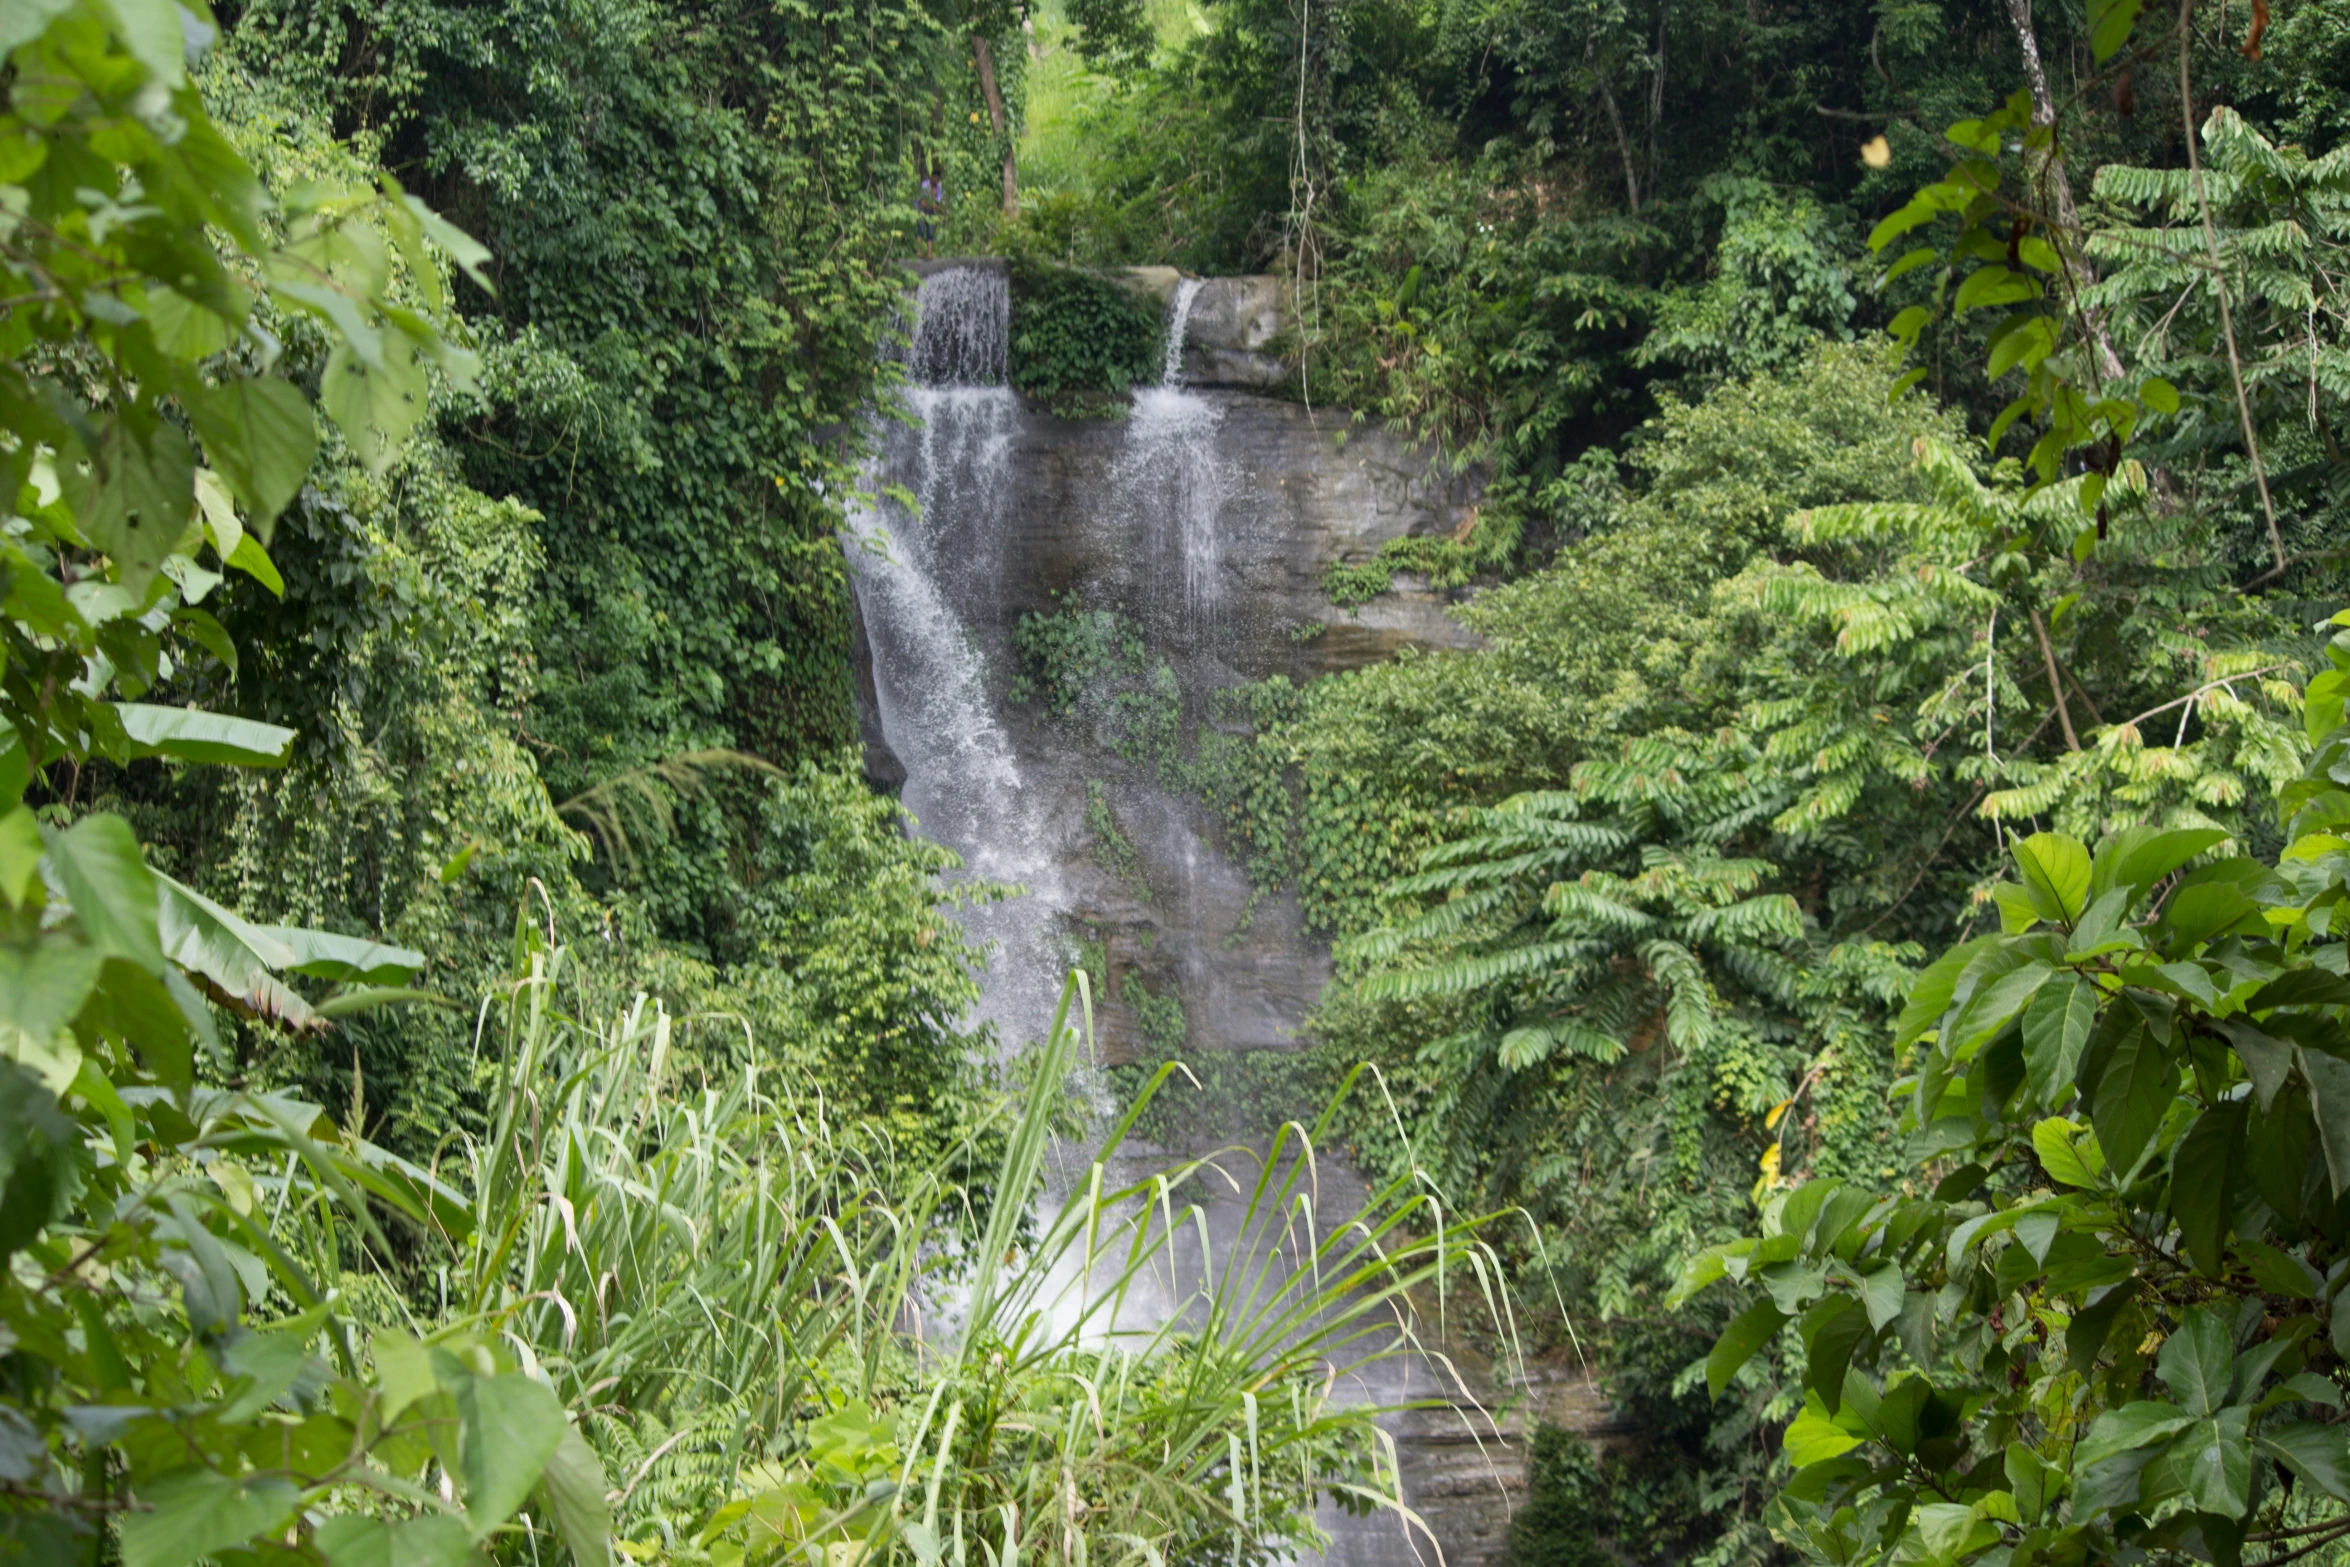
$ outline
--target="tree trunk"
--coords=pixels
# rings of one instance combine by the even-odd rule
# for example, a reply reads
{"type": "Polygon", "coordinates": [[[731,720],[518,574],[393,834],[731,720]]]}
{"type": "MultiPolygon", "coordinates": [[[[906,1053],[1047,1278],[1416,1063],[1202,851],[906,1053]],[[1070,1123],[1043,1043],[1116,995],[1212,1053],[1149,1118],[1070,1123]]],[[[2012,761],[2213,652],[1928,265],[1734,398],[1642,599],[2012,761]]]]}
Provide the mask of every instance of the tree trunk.
{"type": "MultiPolygon", "coordinates": [[[[2094,271],[2078,249],[2080,225],[2065,166],[2052,141],[2040,171],[2053,193],[2058,223],[2065,231],[2061,250],[2076,300],[2096,280],[2094,271]]],[[[2034,125],[2054,130],[2056,112],[2033,27],[2031,0],[2007,0],[2007,7],[2018,41],[2034,111],[2034,125]]],[[[2098,372],[2103,381],[2119,382],[2125,373],[2099,314],[2084,307],[2081,311],[2093,337],[2098,372]]]]}
{"type": "Polygon", "coordinates": [[[1623,168],[1631,214],[1638,215],[1640,209],[1639,184],[1631,145],[1626,134],[1624,124],[1611,90],[1603,80],[1600,86],[1601,95],[1615,135],[1623,168]]]}
{"type": "Polygon", "coordinates": [[[1011,217],[1017,215],[1018,205],[1017,177],[1014,150],[1009,139],[1006,114],[993,61],[991,45],[987,39],[974,32],[970,39],[982,89],[994,132],[1004,143],[1002,171],[1004,216],[1011,217]]]}

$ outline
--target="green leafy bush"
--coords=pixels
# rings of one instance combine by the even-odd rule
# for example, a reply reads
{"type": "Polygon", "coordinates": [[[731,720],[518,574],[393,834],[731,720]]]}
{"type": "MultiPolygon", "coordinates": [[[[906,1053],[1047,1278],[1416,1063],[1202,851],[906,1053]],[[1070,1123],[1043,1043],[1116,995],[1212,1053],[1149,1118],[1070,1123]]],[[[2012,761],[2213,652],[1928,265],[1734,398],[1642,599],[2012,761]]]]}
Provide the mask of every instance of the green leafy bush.
{"type": "Polygon", "coordinates": [[[1152,655],[1138,622],[1110,610],[1088,609],[1073,601],[1057,611],[1024,613],[1014,627],[1013,645],[1020,662],[1010,690],[1015,701],[1039,703],[1049,716],[1087,729],[1095,743],[1123,760],[1150,765],[1167,778],[1179,765],[1184,713],[1183,693],[1172,666],[1152,655]]]}
{"type": "Polygon", "coordinates": [[[2078,838],[2044,831],[2012,844],[2015,879],[1992,888],[2002,930],[1953,946],[1917,977],[1892,1035],[1911,1072],[1901,1083],[1899,1181],[1813,1178],[1765,1204],[1760,1234],[1706,1249],[1688,1265],[1677,1299],[1731,1278],[1749,1301],[1707,1357],[1707,1382],[1718,1394],[1791,1323],[1803,1405],[1784,1438],[1793,1477],[1774,1504],[1777,1527],[1810,1555],[1837,1562],[1894,1550],[1957,1561],[2077,1561],[2145,1550],[2236,1561],[2254,1544],[2276,1556],[2350,1532],[2350,1430],[2338,1421],[2350,1345],[2341,1260],[2350,1231],[2350,1070],[2341,1057],[2350,994],[2339,936],[2350,897],[2350,728],[2341,723],[2350,677],[2350,630],[2342,630],[2306,696],[2310,767],[2279,801],[2289,841],[2273,861],[2243,854],[2222,830],[2128,827],[2090,851],[2078,838]]]}
{"type": "Polygon", "coordinates": [[[1012,268],[1009,375],[1013,387],[1045,402],[1062,418],[1115,413],[1132,387],[1151,383],[1159,374],[1166,326],[1157,303],[1119,282],[1074,268],[1022,260],[1012,268]]]}

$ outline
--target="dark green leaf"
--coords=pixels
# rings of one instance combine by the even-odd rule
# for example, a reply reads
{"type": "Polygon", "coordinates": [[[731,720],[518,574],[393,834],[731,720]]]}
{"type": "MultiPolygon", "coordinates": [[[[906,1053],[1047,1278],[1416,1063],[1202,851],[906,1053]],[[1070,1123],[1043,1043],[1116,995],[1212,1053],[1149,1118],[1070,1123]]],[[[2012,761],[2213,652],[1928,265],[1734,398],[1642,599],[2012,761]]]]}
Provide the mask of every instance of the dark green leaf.
{"type": "Polygon", "coordinates": [[[2170,1050],[2140,1018],[2118,1029],[2101,1067],[2091,1108],[2091,1121],[2111,1168],[2120,1176],[2132,1169],[2154,1135],[2178,1087],[2178,1072],[2170,1050]]]}
{"type": "Polygon", "coordinates": [[[2197,1271],[2210,1278],[2220,1277],[2226,1265],[2225,1245],[2234,1203],[2234,1191],[2241,1166],[2247,1106],[2240,1101],[2228,1101],[2207,1108],[2180,1139],[2174,1150],[2169,1205],[2181,1232],[2182,1241],[2197,1271]]]}
{"type": "Polygon", "coordinates": [[[1804,1347],[1803,1386],[1818,1394],[1831,1415],[1839,1408],[1846,1371],[1856,1348],[1872,1334],[1866,1311],[1853,1297],[1839,1293],[1828,1296],[1806,1313],[1801,1329],[1804,1347]]]}
{"type": "Polygon", "coordinates": [[[1718,1399],[1736,1372],[1788,1321],[1788,1314],[1782,1311],[1769,1298],[1754,1302],[1728,1325],[1706,1359],[1707,1382],[1711,1395],[1718,1399]]]}
{"type": "Polygon", "coordinates": [[[2066,1332],[2067,1365],[2073,1371],[2085,1374],[2095,1363],[2117,1318],[2135,1297],[2137,1286],[2134,1279],[2117,1284],[2076,1313],[2066,1332]]]}
{"type": "Polygon", "coordinates": [[[2078,979],[2069,977],[2041,988],[2025,1011],[2022,1024],[2027,1078],[2033,1100],[2043,1108],[2056,1109],[2072,1095],[2082,1050],[2096,1016],[2097,998],[2094,987],[2078,979]]]}
{"type": "Polygon", "coordinates": [[[2245,1164],[2262,1198],[2289,1227],[2298,1229],[2303,1217],[2303,1191],[2312,1127],[2307,1096],[2297,1088],[2279,1097],[2269,1108],[2256,1114],[2247,1138],[2245,1164]]]}
{"type": "Polygon", "coordinates": [[[2259,1105],[2265,1113],[2272,1105],[2277,1092],[2290,1072],[2293,1060],[2291,1045],[2244,1021],[2231,1019],[2215,1025],[2228,1039],[2252,1080],[2259,1105]]]}
{"type": "Polygon", "coordinates": [[[2073,1314],[2073,1324],[2063,1332],[2063,1355],[2070,1370],[2086,1374],[2093,1367],[2124,1308],[2136,1299],[2139,1284],[2132,1278],[2118,1283],[2073,1314]]]}
{"type": "Polygon", "coordinates": [[[2309,1087],[2313,1118],[2335,1196],[2350,1189],[2350,1061],[2319,1051],[2296,1049],[2296,1060],[2309,1087]]]}

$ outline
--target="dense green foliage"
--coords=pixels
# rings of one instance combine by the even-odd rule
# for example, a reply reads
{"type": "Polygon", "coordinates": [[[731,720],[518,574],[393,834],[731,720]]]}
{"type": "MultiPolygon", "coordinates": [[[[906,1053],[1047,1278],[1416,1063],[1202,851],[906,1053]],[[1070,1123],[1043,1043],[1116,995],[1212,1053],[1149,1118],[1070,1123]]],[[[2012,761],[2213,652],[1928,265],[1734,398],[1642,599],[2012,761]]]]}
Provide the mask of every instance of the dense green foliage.
{"type": "Polygon", "coordinates": [[[1023,261],[1012,268],[1008,378],[1014,387],[1067,417],[1122,410],[1126,392],[1158,378],[1165,334],[1163,313],[1157,302],[1121,284],[1080,269],[1023,261]]]}
{"type": "MultiPolygon", "coordinates": [[[[1376,1438],[1315,1369],[1467,1244],[1430,1212],[1516,1211],[1504,1265],[1538,1331],[1592,1353],[1644,1447],[1630,1468],[1543,1434],[1513,1546],[1521,1562],[1676,1561],[2284,1560],[2350,1537],[2342,1399],[2342,684],[2309,627],[2348,598],[2341,452],[2350,10],[2278,5],[1747,4],[1125,3],[257,0],[215,18],[160,0],[79,0],[10,10],[0,156],[0,496],[0,1055],[0,1520],[36,1560],[401,1562],[677,1560],[1253,1562],[1295,1550],[1316,1490],[1366,1476],[1376,1438]],[[1469,526],[1335,566],[1328,596],[1360,607],[1408,573],[1463,588],[1481,649],[1186,697],[1169,662],[1111,607],[1072,603],[1018,627],[1015,695],[1108,758],[1083,822],[1102,867],[1147,898],[1118,793],[1146,782],[1197,792],[1265,898],[1288,890],[1338,958],[1309,1053],[1211,1059],[1173,991],[1130,971],[1115,994],[1144,1050],[1111,1084],[1162,1143],[1258,1135],[1371,1064],[1332,1118],[1398,1227],[1327,1237],[1326,1277],[1260,1304],[1220,1295],[1128,1357],[1104,1353],[1047,1293],[1110,1226],[1136,1279],[1165,1237],[1104,1192],[1023,1224],[1068,1065],[1058,1031],[1016,1116],[992,1070],[951,865],[857,776],[840,519],[900,311],[915,178],[946,180],[939,247],[1015,255],[1012,380],[1060,413],[1104,412],[1158,371],[1162,311],[1074,264],[1277,270],[1292,286],[1294,395],[1396,423],[1484,486],[1469,526]],[[950,1354],[921,1325],[951,1289],[969,1292],[950,1354]]],[[[1259,1202],[1281,1208],[1310,1176],[1278,1155],[1259,1202]]]]}
{"type": "Polygon", "coordinates": [[[2350,1184],[2350,1072],[2340,1054],[2349,995],[2338,936],[2350,857],[2337,830],[2350,815],[2350,729],[2340,725],[2350,654],[2345,632],[2307,698],[2311,769],[2281,794],[2291,839],[2273,864],[2246,855],[2204,858],[2227,840],[2218,829],[2122,829],[2091,851],[2064,833],[2038,833],[2013,845],[2016,878],[1993,888],[2002,932],[1954,946],[1918,976],[1893,1034],[1896,1049],[1914,1044],[1902,1158],[1944,1172],[1931,1190],[1819,1177],[1764,1207],[1762,1235],[1699,1252],[1679,1288],[1684,1296],[1731,1272],[1759,1290],[1706,1361],[1717,1391],[1787,1322],[1799,1322],[1804,1408],[1785,1436],[1794,1478],[1779,1501],[1781,1525],[1817,1554],[1844,1561],[1914,1539],[1940,1560],[2085,1561],[2135,1547],[2240,1560],[2247,1543],[2321,1545],[2350,1529],[2350,1433],[2337,1423],[2350,1324],[2337,1290],[2350,1184]]]}

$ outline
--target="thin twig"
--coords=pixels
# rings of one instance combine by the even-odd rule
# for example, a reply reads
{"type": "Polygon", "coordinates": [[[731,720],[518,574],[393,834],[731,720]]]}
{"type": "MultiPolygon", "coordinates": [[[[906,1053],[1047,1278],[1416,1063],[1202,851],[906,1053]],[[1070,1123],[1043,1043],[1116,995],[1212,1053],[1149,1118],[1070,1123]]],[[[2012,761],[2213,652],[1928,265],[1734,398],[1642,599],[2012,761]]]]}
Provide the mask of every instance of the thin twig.
{"type": "Polygon", "coordinates": [[[2250,409],[2228,296],[2227,277],[2216,236],[2207,187],[2199,158],[2190,73],[2191,14],[2194,0],[2181,0],[2180,16],[2179,69],[2183,125],[2190,176],[2197,199],[2208,253],[2215,272],[2215,289],[2242,431],[2280,573],[2285,567],[2286,556],[2250,409]]]}
{"type": "Polygon", "coordinates": [[[2068,750],[2079,752],[2081,747],[2071,720],[2063,682],[2046,628],[2034,605],[2028,611],[2044,660],[2046,672],[2051,688],[2056,711],[2068,750]]]}
{"type": "Polygon", "coordinates": [[[2194,702],[2209,691],[2229,686],[2235,682],[2286,668],[2283,663],[2277,663],[2209,682],[2186,695],[2139,714],[2118,727],[2133,727],[2183,704],[2194,702]]]}
{"type": "Polygon", "coordinates": [[[2345,1535],[2350,1535],[2350,1520],[2343,1520],[2333,1531],[2317,1535],[2307,1543],[2293,1550],[2265,1558],[2251,1567],[2277,1567],[2335,1543],[2345,1535]]]}

